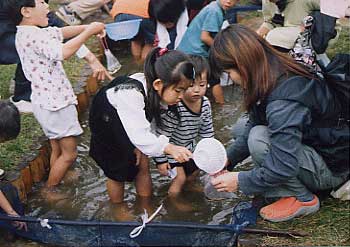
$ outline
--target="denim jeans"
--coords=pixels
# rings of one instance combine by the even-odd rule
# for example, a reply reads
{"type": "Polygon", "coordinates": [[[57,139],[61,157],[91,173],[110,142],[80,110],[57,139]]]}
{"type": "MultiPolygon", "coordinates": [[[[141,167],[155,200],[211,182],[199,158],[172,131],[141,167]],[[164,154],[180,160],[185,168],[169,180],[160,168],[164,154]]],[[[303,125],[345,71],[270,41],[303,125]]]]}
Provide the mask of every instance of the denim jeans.
{"type": "MultiPolygon", "coordinates": [[[[265,191],[264,196],[267,197],[287,197],[294,196],[303,202],[313,198],[313,193],[318,191],[331,189],[335,188],[346,181],[348,174],[344,174],[340,176],[336,176],[331,172],[321,156],[311,147],[303,144],[301,155],[299,158],[299,172],[297,176],[287,181],[283,184],[265,191]]],[[[247,140],[249,151],[255,166],[261,166],[263,163],[266,155],[270,149],[270,139],[267,126],[259,125],[251,129],[247,140]]],[[[247,115],[243,115],[237,122],[237,124],[233,128],[234,136],[238,136],[241,134],[248,119],[247,115]]]]}

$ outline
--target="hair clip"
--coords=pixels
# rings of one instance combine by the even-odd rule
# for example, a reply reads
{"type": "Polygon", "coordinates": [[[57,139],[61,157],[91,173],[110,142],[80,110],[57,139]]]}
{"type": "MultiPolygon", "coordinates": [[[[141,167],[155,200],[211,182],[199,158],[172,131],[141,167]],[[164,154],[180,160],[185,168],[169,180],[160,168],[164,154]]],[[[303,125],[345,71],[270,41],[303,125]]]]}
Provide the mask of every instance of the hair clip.
{"type": "Polygon", "coordinates": [[[158,55],[159,57],[162,56],[169,51],[167,48],[162,48],[158,51],[158,55]]]}
{"type": "Polygon", "coordinates": [[[193,67],[192,66],[193,72],[193,80],[195,80],[196,76],[195,68],[193,67]]]}

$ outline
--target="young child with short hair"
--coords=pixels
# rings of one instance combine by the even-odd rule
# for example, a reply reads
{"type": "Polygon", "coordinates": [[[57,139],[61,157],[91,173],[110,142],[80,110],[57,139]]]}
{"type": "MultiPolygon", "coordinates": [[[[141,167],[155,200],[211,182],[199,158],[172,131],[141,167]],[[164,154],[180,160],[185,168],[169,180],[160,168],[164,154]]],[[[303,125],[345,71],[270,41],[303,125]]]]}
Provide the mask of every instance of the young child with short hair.
{"type": "MultiPolygon", "coordinates": [[[[200,138],[210,138],[214,136],[210,101],[204,96],[208,85],[207,80],[209,73],[209,66],[206,59],[200,56],[191,55],[189,60],[193,63],[195,72],[195,81],[185,92],[181,101],[175,106],[162,113],[162,125],[157,128],[157,134],[169,137],[171,143],[185,147],[193,152],[196,144],[196,140],[200,138]]],[[[165,176],[169,174],[173,179],[168,191],[169,195],[177,195],[182,189],[187,179],[195,178],[199,171],[193,160],[183,163],[179,163],[170,156],[163,155],[154,158],[154,160],[160,173],[165,176]]]]}
{"type": "Polygon", "coordinates": [[[5,0],[11,2],[7,5],[13,7],[10,14],[13,18],[15,23],[17,23],[16,48],[22,64],[25,76],[31,81],[32,92],[31,99],[33,107],[33,112],[35,117],[41,126],[45,134],[50,140],[52,150],[50,160],[50,170],[49,177],[46,184],[47,188],[51,188],[59,184],[76,158],[77,152],[76,136],[80,135],[83,131],[79,124],[76,107],[77,101],[75,94],[62,66],[62,61],[73,55],[90,36],[97,34],[103,34],[104,30],[104,24],[95,22],[88,25],[58,28],[54,27],[42,28],[48,26],[48,20],[47,15],[49,12],[48,4],[43,0],[5,0]],[[67,42],[63,44],[63,39],[67,39],[72,38],[67,42]]]}
{"type": "MultiPolygon", "coordinates": [[[[213,42],[215,35],[220,31],[224,21],[224,15],[226,11],[234,6],[238,1],[236,0],[217,0],[212,2],[202,9],[197,16],[193,19],[183,37],[177,49],[184,52],[188,54],[204,56],[205,58],[209,58],[209,49],[213,42]]],[[[220,85],[220,79],[212,76],[209,77],[208,80],[210,87],[212,87],[212,92],[216,103],[224,104],[224,98],[223,91],[220,85]]]]}
{"type": "MultiPolygon", "coordinates": [[[[0,100],[0,143],[13,139],[17,137],[20,131],[20,118],[19,111],[13,103],[4,100],[0,100]]],[[[18,194],[14,186],[10,184],[5,184],[0,181],[0,214],[3,213],[13,216],[18,216],[23,214],[23,205],[19,202],[18,194]]],[[[17,221],[15,221],[11,224],[15,227],[20,230],[22,229],[25,230],[27,229],[26,223],[17,221]]],[[[8,222],[4,222],[0,221],[0,226],[4,224],[8,224],[8,222]]],[[[1,173],[5,172],[0,168],[1,173]]]]}

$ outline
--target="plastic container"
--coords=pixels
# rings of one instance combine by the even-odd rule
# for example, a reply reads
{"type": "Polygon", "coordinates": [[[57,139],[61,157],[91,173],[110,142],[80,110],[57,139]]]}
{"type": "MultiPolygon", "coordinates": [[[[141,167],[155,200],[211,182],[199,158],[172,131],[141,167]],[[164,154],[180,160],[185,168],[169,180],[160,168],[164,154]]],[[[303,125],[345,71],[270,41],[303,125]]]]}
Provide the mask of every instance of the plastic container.
{"type": "Polygon", "coordinates": [[[133,20],[118,22],[107,24],[105,25],[106,29],[106,32],[109,38],[115,41],[130,39],[131,39],[136,36],[139,30],[140,24],[142,20],[140,19],[136,19],[138,20],[133,20]]]}
{"type": "Polygon", "coordinates": [[[193,153],[193,159],[196,165],[202,170],[211,175],[213,175],[221,171],[225,166],[227,159],[226,151],[225,148],[221,142],[214,138],[206,138],[199,141],[193,153]]]}

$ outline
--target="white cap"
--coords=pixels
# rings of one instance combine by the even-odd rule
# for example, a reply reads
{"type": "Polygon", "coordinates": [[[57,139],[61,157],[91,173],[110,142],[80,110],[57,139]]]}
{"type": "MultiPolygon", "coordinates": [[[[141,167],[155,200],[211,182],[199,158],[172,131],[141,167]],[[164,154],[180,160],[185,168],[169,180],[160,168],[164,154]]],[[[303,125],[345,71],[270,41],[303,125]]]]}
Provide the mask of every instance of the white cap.
{"type": "Polygon", "coordinates": [[[227,157],[225,148],[221,142],[214,138],[204,138],[198,143],[193,154],[193,159],[198,168],[210,174],[215,174],[223,169],[227,160],[227,157]]]}

